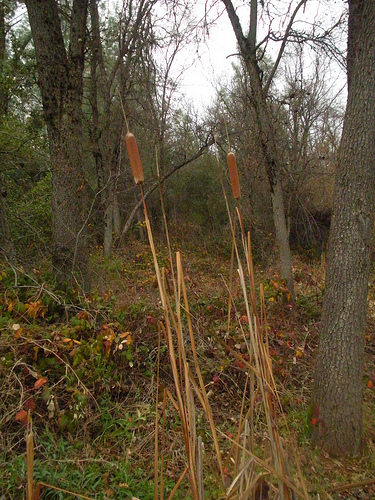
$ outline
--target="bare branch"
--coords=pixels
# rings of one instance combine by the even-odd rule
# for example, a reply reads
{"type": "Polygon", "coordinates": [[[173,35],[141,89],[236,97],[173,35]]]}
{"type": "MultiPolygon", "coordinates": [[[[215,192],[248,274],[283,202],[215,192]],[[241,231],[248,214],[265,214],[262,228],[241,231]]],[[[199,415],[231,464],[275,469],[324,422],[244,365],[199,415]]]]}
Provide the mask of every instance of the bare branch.
{"type": "Polygon", "coordinates": [[[283,38],[282,44],[279,51],[277,58],[268,78],[264,88],[264,92],[266,96],[268,92],[273,79],[279,65],[284,52],[293,23],[297,14],[301,7],[306,4],[307,0],[301,0],[295,9],[290,19],[283,38]]]}
{"type": "MultiPolygon", "coordinates": [[[[208,148],[214,144],[214,138],[210,136],[206,141],[204,145],[192,156],[181,163],[173,167],[164,175],[160,179],[160,184],[162,184],[171,176],[177,171],[196,160],[206,152],[208,148]]],[[[121,244],[123,240],[130,228],[137,212],[142,206],[143,203],[142,198],[135,206],[129,216],[125,224],[122,232],[120,238],[119,236],[118,244],[121,244]]],[[[144,194],[144,199],[147,200],[152,193],[156,190],[159,185],[159,181],[156,181],[144,194]]]]}

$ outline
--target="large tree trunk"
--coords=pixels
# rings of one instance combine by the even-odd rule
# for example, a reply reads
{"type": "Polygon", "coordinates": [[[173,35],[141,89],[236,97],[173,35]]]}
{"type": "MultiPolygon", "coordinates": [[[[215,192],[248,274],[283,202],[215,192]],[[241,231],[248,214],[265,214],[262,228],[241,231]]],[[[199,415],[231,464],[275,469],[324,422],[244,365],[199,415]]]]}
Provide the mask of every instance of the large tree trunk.
{"type": "Polygon", "coordinates": [[[82,97],[83,93],[84,46],[88,0],[74,0],[71,15],[69,50],[67,54],[64,43],[56,0],[26,0],[26,4],[36,52],[38,74],[45,118],[48,130],[52,173],[53,205],[53,238],[52,261],[56,281],[60,286],[77,285],[84,290],[88,290],[90,286],[88,263],[89,256],[86,225],[87,219],[86,182],[83,163],[82,97]]]}
{"type": "Polygon", "coordinates": [[[348,99],[337,169],[333,215],[330,234],[326,283],[314,392],[314,436],[331,454],[338,455],[354,454],[359,451],[362,443],[362,415],[364,336],[370,263],[370,253],[374,223],[375,165],[375,2],[371,0],[349,0],[348,65],[348,99]]]}
{"type": "Polygon", "coordinates": [[[5,204],[3,196],[3,192],[1,184],[1,177],[0,180],[0,257],[2,253],[8,260],[13,261],[15,258],[15,251],[8,223],[5,204]]]}
{"type": "MultiPolygon", "coordinates": [[[[1,0],[0,5],[0,71],[3,71],[3,66],[5,61],[6,51],[6,40],[5,17],[5,7],[3,2],[1,0]]],[[[8,102],[9,98],[7,89],[4,81],[0,86],[0,118],[6,115],[8,107],[8,102]]]]}
{"type": "MultiPolygon", "coordinates": [[[[0,255],[3,254],[9,259],[13,259],[14,255],[14,248],[8,223],[4,198],[6,196],[5,191],[2,186],[1,176],[0,179],[0,255]]],[[[5,21],[5,11],[3,2],[0,2],[0,71],[2,71],[2,67],[5,61],[6,44],[5,21]]],[[[8,104],[8,94],[3,85],[0,85],[0,124],[7,112],[8,104]]]]}

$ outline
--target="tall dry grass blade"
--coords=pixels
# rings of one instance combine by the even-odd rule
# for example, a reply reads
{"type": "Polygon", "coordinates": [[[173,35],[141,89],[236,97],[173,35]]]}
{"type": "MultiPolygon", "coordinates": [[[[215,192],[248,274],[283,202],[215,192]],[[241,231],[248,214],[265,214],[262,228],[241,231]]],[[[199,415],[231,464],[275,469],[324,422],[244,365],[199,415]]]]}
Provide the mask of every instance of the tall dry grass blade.
{"type": "Polygon", "coordinates": [[[217,436],[216,427],[213,419],[212,410],[208,398],[205,386],[201,372],[198,360],[191,317],[183,271],[181,256],[178,251],[176,255],[177,273],[177,280],[181,285],[182,295],[184,302],[184,307],[187,321],[191,347],[192,351],[195,371],[197,375],[199,384],[204,401],[204,409],[209,421],[214,442],[215,450],[217,455],[219,468],[223,484],[224,484],[225,479],[220,448],[217,436]]]}
{"type": "Polygon", "coordinates": [[[165,443],[165,438],[166,416],[167,393],[167,391],[164,387],[163,395],[162,418],[162,436],[160,464],[160,500],[163,500],[164,496],[164,465],[165,443]]]}
{"type": "Polygon", "coordinates": [[[159,496],[158,488],[159,482],[158,472],[159,468],[159,429],[158,425],[159,415],[158,411],[159,395],[160,371],[160,357],[161,335],[161,330],[159,325],[158,330],[157,368],[156,392],[155,413],[155,433],[154,456],[154,500],[158,500],[159,496]]]}
{"type": "MultiPolygon", "coordinates": [[[[265,461],[252,452],[246,448],[246,453],[251,457],[258,466],[262,467],[265,471],[279,479],[284,483],[292,490],[301,498],[305,500],[309,500],[309,497],[306,497],[304,493],[299,490],[291,481],[289,477],[283,475],[273,466],[269,464],[265,461]]],[[[233,443],[236,442],[219,429],[218,428],[218,432],[227,440],[233,443]]],[[[238,445],[241,447],[242,449],[242,445],[238,445]]]]}
{"type": "MultiPolygon", "coordinates": [[[[234,450],[236,450],[236,457],[234,461],[235,465],[235,469],[236,468],[239,462],[238,458],[240,451],[240,437],[244,429],[245,424],[246,420],[249,420],[251,413],[253,410],[250,406],[245,417],[238,427],[237,435],[235,440],[234,440],[225,462],[225,466],[227,466],[229,461],[231,458],[233,454],[234,450]]],[[[260,390],[258,386],[255,396],[255,400],[258,395],[260,390]]],[[[239,471],[235,471],[236,474],[239,471]]],[[[252,449],[249,451],[253,451],[252,449]]]]}
{"type": "Polygon", "coordinates": [[[250,450],[253,451],[254,449],[254,407],[256,398],[255,389],[255,379],[254,374],[252,371],[250,374],[250,429],[250,450]]]}
{"type": "Polygon", "coordinates": [[[264,475],[259,473],[251,482],[249,480],[246,488],[240,497],[241,500],[246,500],[255,498],[256,499],[264,499],[269,498],[268,493],[268,486],[263,479],[264,475]]]}
{"type": "Polygon", "coordinates": [[[166,214],[162,186],[158,159],[157,150],[156,151],[156,164],[158,181],[161,206],[163,218],[163,223],[165,231],[167,241],[167,245],[169,258],[170,266],[172,277],[173,289],[175,297],[175,301],[177,302],[176,289],[176,283],[174,267],[169,232],[166,214]]]}
{"type": "Polygon", "coordinates": [[[176,483],[170,494],[168,498],[168,500],[172,500],[184,478],[189,470],[189,467],[186,467],[183,472],[182,474],[176,483]]]}
{"type": "Polygon", "coordinates": [[[160,296],[163,310],[165,311],[166,307],[165,291],[163,288],[162,280],[159,265],[157,259],[156,251],[153,238],[150,222],[146,205],[144,197],[142,185],[140,185],[140,189],[142,198],[144,211],[146,227],[150,246],[153,258],[154,267],[156,275],[159,291],[160,296]]]}
{"type": "Polygon", "coordinates": [[[32,421],[30,411],[28,413],[28,418],[26,436],[26,449],[27,471],[27,500],[33,500],[34,492],[34,482],[33,478],[34,468],[34,437],[32,429],[32,421]]]}
{"type": "Polygon", "coordinates": [[[189,420],[188,418],[186,406],[184,401],[180,386],[180,379],[177,367],[176,358],[173,345],[172,334],[170,327],[167,325],[167,333],[169,340],[169,356],[170,358],[176,394],[179,414],[181,422],[186,453],[189,466],[189,478],[194,500],[198,498],[198,491],[194,465],[195,463],[192,453],[190,438],[189,420]]]}
{"type": "Polygon", "coordinates": [[[229,291],[228,306],[228,311],[227,330],[227,334],[229,337],[231,318],[232,302],[234,297],[233,296],[232,288],[233,286],[234,264],[234,259],[235,243],[232,238],[232,248],[231,252],[230,269],[230,274],[228,287],[229,291]]]}
{"type": "Polygon", "coordinates": [[[203,442],[201,436],[198,436],[197,445],[196,467],[197,473],[198,486],[199,494],[199,498],[200,500],[204,500],[204,484],[203,463],[203,459],[204,447],[203,442]]]}
{"type": "MultiPolygon", "coordinates": [[[[185,342],[183,332],[182,318],[181,309],[181,286],[179,276],[177,272],[177,279],[176,302],[176,317],[177,321],[174,322],[175,328],[177,335],[178,346],[179,360],[179,366],[180,374],[181,388],[183,388],[183,380],[184,370],[183,368],[187,362],[185,346],[185,342]]],[[[174,317],[173,310],[169,308],[170,315],[174,317]]]]}
{"type": "Polygon", "coordinates": [[[195,466],[194,468],[196,471],[196,461],[197,446],[196,423],[196,414],[194,398],[191,388],[189,374],[189,366],[186,361],[184,367],[185,389],[186,401],[188,421],[189,426],[190,444],[191,451],[195,466]]]}
{"type": "MultiPolygon", "coordinates": [[[[236,439],[236,442],[239,442],[241,436],[243,425],[243,415],[244,411],[245,403],[247,388],[249,380],[249,373],[248,371],[245,386],[243,391],[239,420],[236,439]]],[[[238,470],[239,450],[238,446],[237,448],[236,446],[235,466],[234,470],[234,474],[237,474],[238,470]]],[[[227,459],[228,460],[231,455],[231,449],[227,459]]]]}
{"type": "Polygon", "coordinates": [[[178,412],[180,417],[186,453],[189,466],[189,477],[190,485],[194,499],[198,499],[198,491],[195,470],[195,458],[192,451],[190,436],[191,432],[187,411],[186,404],[184,400],[183,393],[181,386],[181,379],[177,364],[175,351],[173,344],[172,332],[168,313],[171,309],[169,299],[167,295],[165,295],[165,324],[161,328],[165,330],[168,340],[168,348],[177,399],[178,412]]]}
{"type": "MultiPolygon", "coordinates": [[[[188,460],[190,473],[189,475],[191,488],[194,499],[198,499],[198,492],[194,466],[194,459],[191,448],[189,436],[189,425],[187,413],[181,389],[181,376],[177,366],[176,357],[174,349],[170,318],[174,321],[174,315],[169,313],[171,310],[169,301],[162,278],[158,262],[149,218],[143,192],[142,186],[140,186],[144,210],[146,226],[149,241],[152,254],[162,306],[164,313],[165,324],[162,328],[167,338],[167,343],[176,393],[179,414],[181,421],[186,452],[188,460]]],[[[179,355],[181,354],[181,338],[180,336],[179,355]]]]}
{"type": "Polygon", "coordinates": [[[84,500],[95,500],[94,498],[74,492],[61,488],[43,482],[39,482],[38,485],[42,486],[45,488],[53,489],[54,490],[63,493],[65,493],[74,497],[80,498],[84,500]]]}
{"type": "MultiPolygon", "coordinates": [[[[242,480],[245,473],[247,469],[254,461],[252,457],[246,461],[241,468],[233,480],[227,491],[226,496],[225,498],[229,498],[230,494],[235,490],[233,489],[237,486],[238,488],[238,483],[242,480]]],[[[241,490],[239,486],[239,496],[241,496],[241,490]]]]}
{"type": "Polygon", "coordinates": [[[240,481],[240,494],[242,494],[244,490],[244,484],[246,484],[247,480],[247,466],[245,469],[246,456],[245,451],[247,448],[247,438],[249,434],[249,424],[247,420],[245,422],[244,431],[241,436],[242,444],[240,466],[241,470],[243,470],[243,474],[240,481]]]}

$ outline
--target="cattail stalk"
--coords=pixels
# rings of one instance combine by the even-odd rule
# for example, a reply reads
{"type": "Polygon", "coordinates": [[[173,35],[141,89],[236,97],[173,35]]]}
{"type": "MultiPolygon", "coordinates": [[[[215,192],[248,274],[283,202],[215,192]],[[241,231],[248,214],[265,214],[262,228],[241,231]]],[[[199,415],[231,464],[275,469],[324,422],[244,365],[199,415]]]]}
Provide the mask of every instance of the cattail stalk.
{"type": "Polygon", "coordinates": [[[233,194],[234,196],[237,200],[241,197],[241,193],[237,167],[236,158],[233,152],[230,151],[227,156],[227,163],[228,163],[230,179],[232,187],[233,194]]]}
{"type": "Polygon", "coordinates": [[[139,152],[137,144],[136,139],[133,133],[127,132],[125,137],[126,145],[133,174],[134,180],[136,184],[143,184],[144,180],[144,175],[139,152]]]}

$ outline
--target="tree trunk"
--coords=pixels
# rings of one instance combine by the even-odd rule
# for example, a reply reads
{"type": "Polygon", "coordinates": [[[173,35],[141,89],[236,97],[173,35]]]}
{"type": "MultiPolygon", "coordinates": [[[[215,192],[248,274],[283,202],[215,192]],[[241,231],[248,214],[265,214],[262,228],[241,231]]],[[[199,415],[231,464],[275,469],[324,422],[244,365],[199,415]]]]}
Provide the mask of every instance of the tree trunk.
{"type": "Polygon", "coordinates": [[[287,227],[284,206],[284,197],[280,179],[277,179],[276,183],[272,192],[271,191],[271,196],[273,212],[273,217],[276,234],[276,239],[278,243],[280,259],[281,275],[287,282],[288,288],[291,295],[290,299],[294,302],[295,301],[294,290],[294,284],[292,268],[292,257],[289,242],[289,232],[287,227]]]}
{"type": "Polygon", "coordinates": [[[1,178],[0,181],[0,255],[4,254],[7,259],[14,262],[15,256],[15,251],[9,227],[8,222],[1,184],[1,178]]]}
{"type": "Polygon", "coordinates": [[[334,201],[334,210],[330,233],[326,282],[314,392],[314,438],[333,455],[347,455],[356,453],[360,450],[362,442],[362,427],[364,332],[366,318],[368,283],[370,271],[370,254],[374,223],[375,171],[375,4],[373,0],[349,0],[348,63],[348,99],[339,154],[334,201]]]}
{"type": "Polygon", "coordinates": [[[88,0],[74,0],[71,14],[70,37],[68,53],[65,48],[56,0],[25,0],[35,47],[40,90],[42,95],[43,109],[48,131],[52,174],[53,241],[52,260],[55,277],[59,286],[77,285],[84,290],[90,289],[88,262],[89,256],[87,234],[87,205],[86,194],[87,182],[85,177],[83,161],[82,99],[83,91],[84,46],[88,0]]]}
{"type": "Polygon", "coordinates": [[[295,297],[292,267],[292,257],[290,249],[283,198],[281,179],[282,167],[284,163],[283,155],[277,145],[277,139],[273,123],[272,112],[267,99],[270,82],[263,85],[261,77],[262,73],[257,58],[256,48],[257,16],[257,0],[252,0],[251,4],[250,27],[248,37],[244,36],[238,16],[230,0],[222,0],[225,6],[232,25],[249,78],[251,89],[251,101],[255,114],[255,119],[259,134],[260,144],[264,160],[271,192],[273,215],[275,225],[276,237],[279,253],[282,278],[287,280],[289,290],[292,302],[295,303],[295,297]]]}
{"type": "MultiPolygon", "coordinates": [[[[3,2],[1,0],[0,5],[0,71],[3,72],[3,66],[5,62],[6,52],[6,42],[5,19],[5,7],[3,2]]],[[[8,92],[6,88],[5,82],[1,82],[0,87],[0,119],[7,114],[9,97],[8,92]]]]}

